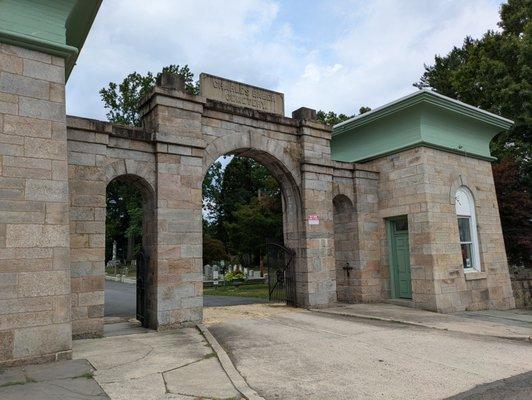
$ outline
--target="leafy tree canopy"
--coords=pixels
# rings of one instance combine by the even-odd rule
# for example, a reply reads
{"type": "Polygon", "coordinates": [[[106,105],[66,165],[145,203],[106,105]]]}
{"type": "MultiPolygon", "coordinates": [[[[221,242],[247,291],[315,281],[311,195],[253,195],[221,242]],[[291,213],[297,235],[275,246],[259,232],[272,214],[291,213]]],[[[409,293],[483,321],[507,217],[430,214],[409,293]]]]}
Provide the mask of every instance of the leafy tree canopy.
{"type": "Polygon", "coordinates": [[[163,70],[154,76],[152,72],[148,72],[144,75],[134,72],[126,76],[121,83],[110,82],[107,87],[102,88],[99,93],[106,109],[108,108],[107,117],[110,122],[127,125],[141,126],[141,121],[139,113],[139,107],[142,99],[154,86],[156,81],[163,72],[168,72],[178,74],[182,76],[185,82],[185,89],[189,94],[199,94],[199,82],[194,80],[194,75],[190,70],[188,65],[181,66],[177,65],[170,65],[163,68],[163,70]]]}
{"type": "Polygon", "coordinates": [[[209,168],[203,183],[203,203],[206,216],[204,223],[204,234],[222,242],[230,255],[239,257],[248,256],[256,259],[260,245],[267,241],[282,243],[282,216],[281,191],[278,183],[263,165],[250,158],[234,156],[224,169],[219,161],[215,163],[209,168]]]}
{"type": "MultiPolygon", "coordinates": [[[[326,112],[319,110],[316,114],[317,120],[321,122],[330,126],[334,126],[335,125],[351,118],[357,114],[350,115],[342,114],[337,114],[332,111],[326,112]]],[[[371,111],[371,108],[364,106],[359,108],[359,114],[362,114],[366,112],[371,111]]]]}
{"type": "Polygon", "coordinates": [[[143,201],[140,191],[134,186],[126,182],[119,180],[114,180],[107,186],[106,209],[106,260],[111,259],[113,241],[117,242],[118,257],[124,259],[126,256],[128,242],[134,246],[131,253],[134,257],[140,249],[140,244],[142,239],[143,201]]]}
{"type": "Polygon", "coordinates": [[[219,240],[214,238],[209,234],[204,232],[203,239],[203,263],[206,264],[212,264],[212,263],[224,260],[228,260],[229,258],[226,252],[225,247],[223,242],[219,240]]]}

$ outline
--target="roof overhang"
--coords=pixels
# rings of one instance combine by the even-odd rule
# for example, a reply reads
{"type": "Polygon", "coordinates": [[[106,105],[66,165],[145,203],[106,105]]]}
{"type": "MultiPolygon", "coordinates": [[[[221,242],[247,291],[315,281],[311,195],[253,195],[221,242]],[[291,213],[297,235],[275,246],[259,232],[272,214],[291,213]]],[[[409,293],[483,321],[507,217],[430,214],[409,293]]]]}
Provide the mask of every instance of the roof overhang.
{"type": "Polygon", "coordinates": [[[357,116],[338,124],[333,127],[332,147],[333,157],[341,161],[355,161],[359,162],[399,151],[416,146],[429,146],[484,159],[493,159],[489,151],[489,143],[496,134],[509,129],[513,125],[513,121],[428,90],[420,90],[369,112],[357,116]]]}
{"type": "Polygon", "coordinates": [[[34,0],[1,0],[0,5],[0,42],[42,52],[48,54],[65,58],[65,80],[67,80],[81,50],[100,6],[103,0],[66,0],[62,1],[34,0]]]}

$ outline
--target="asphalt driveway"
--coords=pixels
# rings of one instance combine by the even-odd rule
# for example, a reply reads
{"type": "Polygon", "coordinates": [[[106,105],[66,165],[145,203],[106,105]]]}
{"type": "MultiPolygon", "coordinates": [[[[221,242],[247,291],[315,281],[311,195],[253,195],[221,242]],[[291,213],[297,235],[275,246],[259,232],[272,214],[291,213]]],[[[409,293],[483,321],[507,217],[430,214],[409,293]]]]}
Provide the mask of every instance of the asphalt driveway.
{"type": "MultiPolygon", "coordinates": [[[[105,285],[105,317],[131,317],[136,315],[136,289],[135,284],[106,280],[105,285]]],[[[214,296],[204,296],[204,307],[213,307],[237,305],[261,303],[265,301],[257,298],[245,297],[214,296]]]]}
{"type": "Polygon", "coordinates": [[[270,305],[254,305],[205,309],[205,324],[228,352],[236,367],[251,387],[267,399],[432,399],[443,399],[453,396],[457,399],[532,399],[532,378],[528,372],[532,370],[532,346],[529,342],[478,336],[407,325],[391,322],[372,321],[270,305]],[[486,397],[479,397],[479,393],[486,393],[486,397]]]}

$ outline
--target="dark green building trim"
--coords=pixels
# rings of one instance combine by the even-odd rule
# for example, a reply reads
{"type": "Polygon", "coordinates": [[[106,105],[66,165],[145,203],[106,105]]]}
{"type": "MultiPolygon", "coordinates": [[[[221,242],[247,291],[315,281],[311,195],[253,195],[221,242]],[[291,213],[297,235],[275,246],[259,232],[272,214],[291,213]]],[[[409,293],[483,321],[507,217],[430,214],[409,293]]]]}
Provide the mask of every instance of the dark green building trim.
{"type": "Polygon", "coordinates": [[[0,42],[65,58],[65,77],[67,80],[74,66],[100,6],[102,0],[0,0],[0,42]]]}

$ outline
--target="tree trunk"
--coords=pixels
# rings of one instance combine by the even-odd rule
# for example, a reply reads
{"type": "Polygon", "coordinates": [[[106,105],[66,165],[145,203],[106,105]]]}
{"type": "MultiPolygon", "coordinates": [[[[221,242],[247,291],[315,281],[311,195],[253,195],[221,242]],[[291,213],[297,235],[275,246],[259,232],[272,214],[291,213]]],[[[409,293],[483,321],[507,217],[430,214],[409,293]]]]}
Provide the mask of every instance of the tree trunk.
{"type": "Polygon", "coordinates": [[[127,237],[127,246],[126,263],[130,263],[133,258],[134,245],[135,245],[134,237],[127,237]]]}

